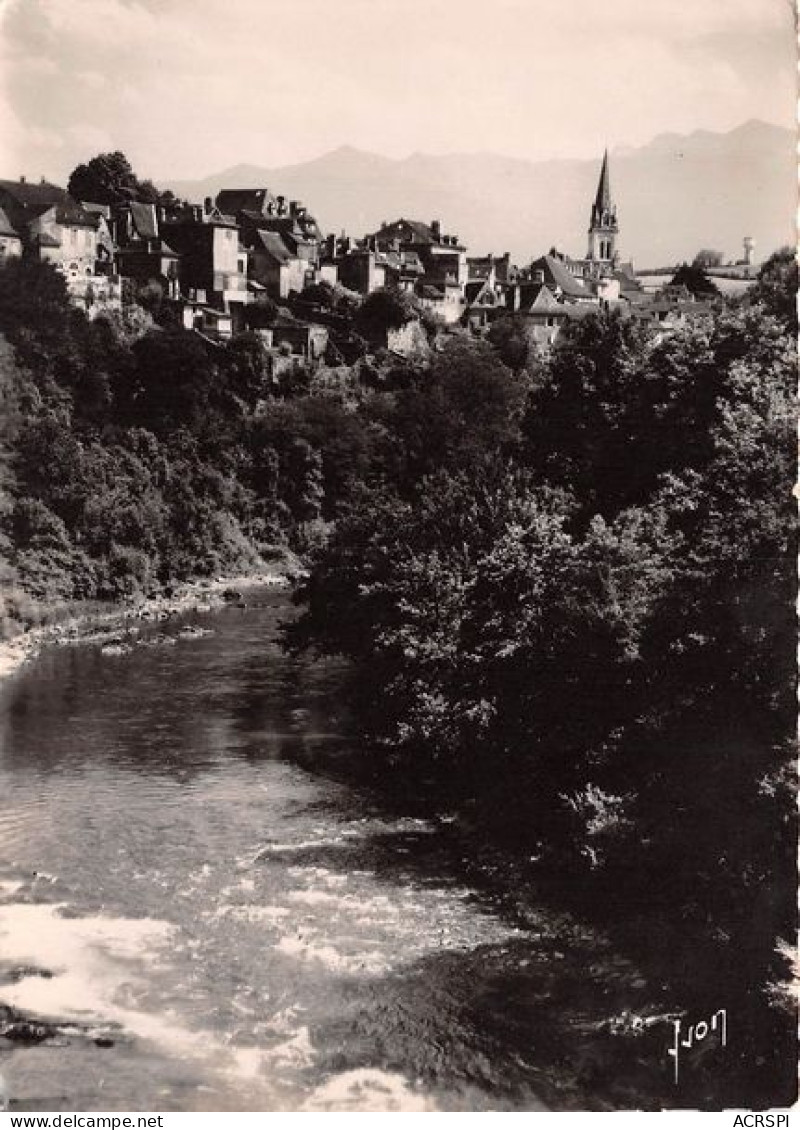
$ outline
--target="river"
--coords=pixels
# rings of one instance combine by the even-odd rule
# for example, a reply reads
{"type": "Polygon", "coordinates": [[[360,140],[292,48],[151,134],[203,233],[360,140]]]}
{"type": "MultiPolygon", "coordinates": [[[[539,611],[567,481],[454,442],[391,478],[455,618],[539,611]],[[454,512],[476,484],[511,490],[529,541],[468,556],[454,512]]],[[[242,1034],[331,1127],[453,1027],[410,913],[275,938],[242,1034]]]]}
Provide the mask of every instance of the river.
{"type": "MultiPolygon", "coordinates": [[[[0,1005],[59,1022],[57,1031],[41,1043],[0,1039],[0,1067],[16,1110],[531,1110],[582,1107],[603,1060],[595,1040],[605,1018],[632,1000],[622,960],[599,949],[571,924],[509,912],[509,901],[476,883],[446,823],[389,814],[361,789],[335,781],[327,769],[347,740],[334,666],[286,658],[278,643],[278,623],[290,608],[285,594],[270,593],[250,607],[188,618],[210,630],[185,639],[179,623],[170,624],[168,642],[109,656],[96,645],[51,649],[5,684],[0,697],[0,1005]]],[[[644,1074],[667,1079],[668,1065],[660,1051],[644,1074]]]]}

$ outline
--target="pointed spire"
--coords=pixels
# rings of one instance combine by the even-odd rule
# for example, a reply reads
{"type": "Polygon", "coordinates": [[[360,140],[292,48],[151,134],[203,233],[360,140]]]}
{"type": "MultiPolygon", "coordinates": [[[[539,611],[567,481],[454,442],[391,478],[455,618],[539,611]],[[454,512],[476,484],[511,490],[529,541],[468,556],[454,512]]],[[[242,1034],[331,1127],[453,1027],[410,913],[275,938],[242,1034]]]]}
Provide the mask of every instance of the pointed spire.
{"type": "Polygon", "coordinates": [[[609,211],[612,207],[610,189],[610,182],[608,164],[608,151],[606,147],[604,154],[602,166],[595,202],[595,209],[599,212],[609,211]]]}

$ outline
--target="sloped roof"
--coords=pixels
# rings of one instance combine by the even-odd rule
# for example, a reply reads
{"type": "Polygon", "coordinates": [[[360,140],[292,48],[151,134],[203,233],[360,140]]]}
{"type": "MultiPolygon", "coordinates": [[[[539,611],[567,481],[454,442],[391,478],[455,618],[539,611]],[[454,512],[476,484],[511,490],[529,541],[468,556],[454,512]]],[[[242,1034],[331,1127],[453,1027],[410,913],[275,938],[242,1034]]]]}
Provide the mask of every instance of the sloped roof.
{"type": "Polygon", "coordinates": [[[257,250],[263,250],[273,257],[276,261],[282,264],[287,262],[294,257],[284,243],[279,233],[262,230],[258,230],[256,236],[257,250]]]}
{"type": "Polygon", "coordinates": [[[57,222],[64,225],[97,228],[99,221],[97,215],[90,213],[78,202],[71,197],[65,194],[64,198],[56,205],[56,218],[57,222]]]}
{"type": "Polygon", "coordinates": [[[4,210],[0,206],[0,236],[16,236],[19,238],[17,233],[11,224],[4,210]]]}
{"type": "Polygon", "coordinates": [[[396,237],[402,239],[408,239],[419,244],[432,245],[437,242],[430,226],[420,221],[410,220],[402,218],[382,226],[380,230],[374,233],[372,237],[386,239],[396,237]]]}
{"type": "Polygon", "coordinates": [[[106,219],[110,219],[111,215],[111,209],[110,205],[84,201],[80,201],[81,207],[87,212],[92,215],[101,216],[106,219]]]}
{"type": "Polygon", "coordinates": [[[406,269],[413,269],[416,271],[422,271],[424,270],[422,262],[417,252],[412,250],[404,252],[403,259],[403,264],[406,269]]]}
{"type": "Polygon", "coordinates": [[[3,204],[6,216],[18,234],[32,222],[54,208],[57,222],[74,226],[97,227],[97,218],[85,209],[61,187],[45,182],[37,184],[0,180],[0,200],[3,204]]]}
{"type": "Polygon", "coordinates": [[[133,226],[141,239],[159,239],[159,234],[156,217],[156,210],[155,205],[132,200],[129,205],[133,226]]]}
{"type": "Polygon", "coordinates": [[[410,220],[402,217],[399,219],[384,225],[377,231],[367,236],[367,240],[376,240],[383,242],[393,239],[398,239],[402,243],[409,243],[419,246],[434,247],[438,249],[444,247],[456,252],[463,251],[464,247],[460,243],[446,244],[442,239],[451,237],[437,237],[430,225],[417,220],[410,220]]]}
{"type": "Polygon", "coordinates": [[[164,240],[158,239],[152,249],[148,249],[147,245],[143,243],[134,243],[123,246],[118,249],[118,255],[125,257],[137,257],[146,256],[170,258],[178,260],[181,257],[179,253],[175,252],[164,240]]]}
{"type": "Polygon", "coordinates": [[[24,181],[18,181],[0,180],[0,192],[7,194],[18,207],[26,213],[28,220],[35,218],[63,200],[67,195],[66,190],[58,186],[46,182],[37,184],[24,181]]]}
{"type": "Polygon", "coordinates": [[[251,211],[260,216],[264,214],[265,207],[269,203],[277,203],[277,197],[265,187],[259,188],[223,189],[218,192],[215,202],[218,209],[225,213],[233,213],[251,211]]]}
{"type": "Polygon", "coordinates": [[[520,312],[547,312],[552,311],[565,314],[565,306],[558,302],[554,294],[545,283],[523,283],[520,287],[520,312]]]}
{"type": "Polygon", "coordinates": [[[531,271],[542,271],[546,283],[552,287],[557,286],[568,296],[578,298],[585,298],[592,297],[582,283],[571,274],[563,262],[551,254],[547,254],[536,260],[531,265],[531,271]]]}
{"type": "Polygon", "coordinates": [[[465,287],[465,296],[466,300],[469,305],[476,304],[483,294],[487,294],[491,296],[492,300],[492,304],[497,305],[497,297],[492,289],[486,280],[474,280],[467,283],[465,287]]]}

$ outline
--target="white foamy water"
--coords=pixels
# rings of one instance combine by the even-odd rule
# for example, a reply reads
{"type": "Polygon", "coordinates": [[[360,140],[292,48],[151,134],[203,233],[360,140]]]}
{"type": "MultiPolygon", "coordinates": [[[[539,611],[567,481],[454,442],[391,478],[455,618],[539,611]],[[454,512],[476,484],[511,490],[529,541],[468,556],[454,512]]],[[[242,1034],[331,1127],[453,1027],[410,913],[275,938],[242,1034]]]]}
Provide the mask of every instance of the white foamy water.
{"type": "Polygon", "coordinates": [[[304,1109],[308,1111],[391,1112],[432,1112],[438,1109],[433,1100],[416,1093],[405,1078],[397,1074],[373,1069],[361,1069],[341,1073],[335,1076],[314,1091],[304,1104],[304,1109]]]}
{"type": "MultiPolygon", "coordinates": [[[[230,610],[220,616],[215,637],[197,636],[188,647],[140,648],[105,661],[97,647],[49,655],[20,676],[0,718],[0,1004],[72,1026],[58,1046],[0,1048],[0,1064],[13,1101],[30,1109],[431,1111],[456,1102],[482,1039],[459,1016],[458,958],[517,935],[491,908],[478,906],[468,885],[455,883],[436,828],[422,820],[378,816],[362,795],[325,777],[325,754],[336,728],[325,669],[291,667],[271,641],[287,606],[282,598],[263,612],[230,610]],[[99,1048],[80,1034],[87,1028],[112,1035],[115,1046],[99,1048]]],[[[491,1097],[478,1083],[479,1100],[490,1109],[491,1097]]]]}

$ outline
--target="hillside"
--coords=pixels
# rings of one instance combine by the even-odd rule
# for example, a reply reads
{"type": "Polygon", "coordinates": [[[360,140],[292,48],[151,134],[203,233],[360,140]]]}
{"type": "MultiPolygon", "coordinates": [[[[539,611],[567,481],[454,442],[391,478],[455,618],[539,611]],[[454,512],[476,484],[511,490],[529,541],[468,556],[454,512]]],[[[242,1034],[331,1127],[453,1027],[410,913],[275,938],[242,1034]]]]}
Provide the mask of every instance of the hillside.
{"type": "MultiPolygon", "coordinates": [[[[596,159],[531,162],[486,152],[440,155],[415,153],[399,161],[344,146],[306,163],[270,169],[244,163],[199,181],[170,182],[168,186],[182,196],[199,200],[223,187],[265,186],[308,204],[325,230],[344,230],[359,236],[400,215],[427,220],[440,216],[446,229],[460,235],[473,253],[510,251],[520,263],[555,245],[575,255],[583,255],[589,207],[598,176],[601,145],[596,159]]],[[[642,267],[670,264],[693,256],[700,247],[715,247],[734,259],[740,255],[743,235],[754,236],[757,256],[765,257],[777,246],[793,242],[796,200],[794,135],[791,130],[752,120],[725,134],[699,130],[687,136],[663,133],[641,148],[612,150],[612,189],[618,205],[621,228],[620,249],[642,267]]]]}

